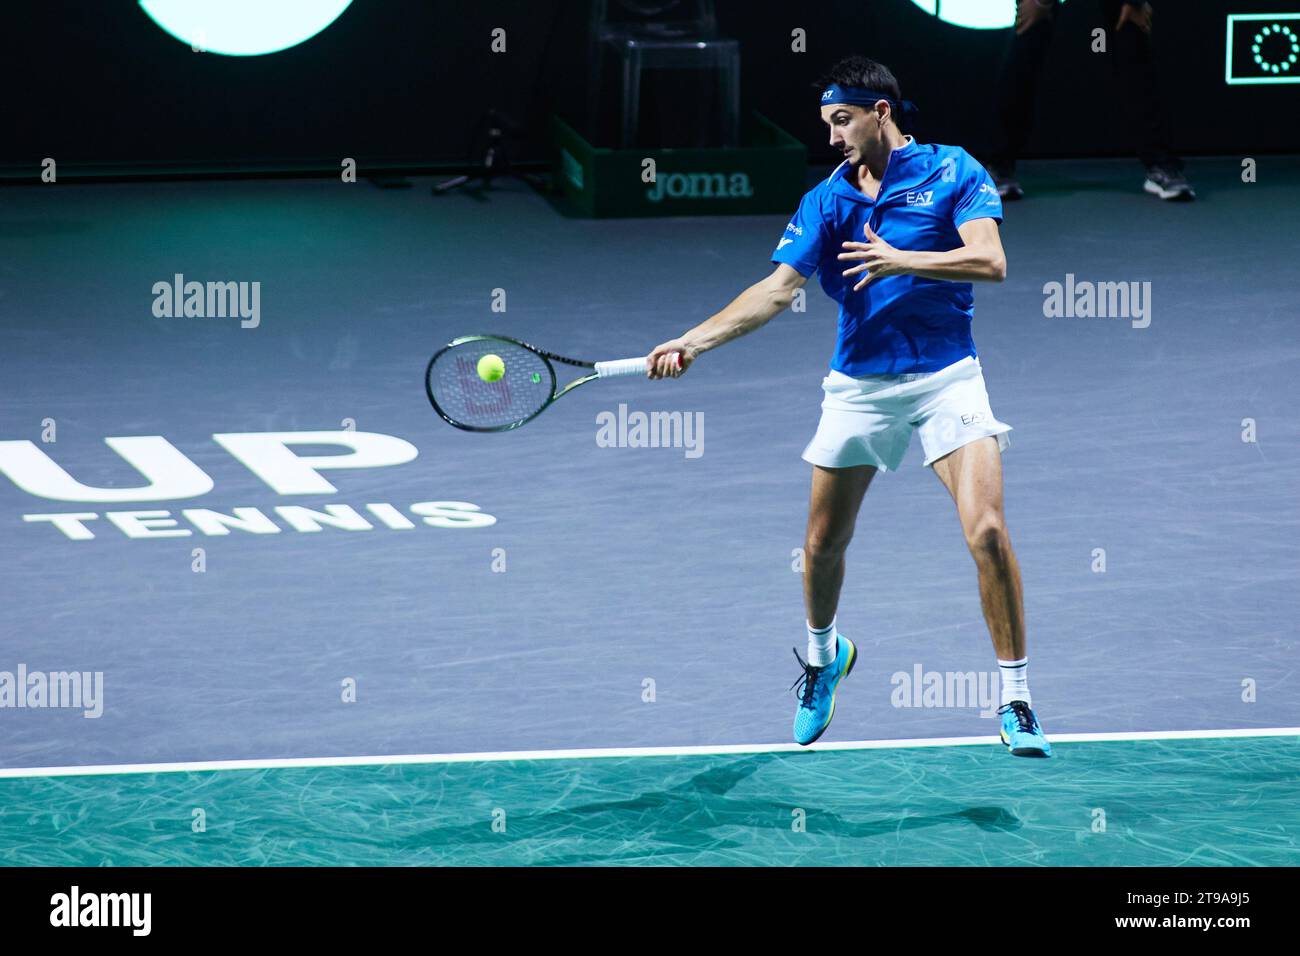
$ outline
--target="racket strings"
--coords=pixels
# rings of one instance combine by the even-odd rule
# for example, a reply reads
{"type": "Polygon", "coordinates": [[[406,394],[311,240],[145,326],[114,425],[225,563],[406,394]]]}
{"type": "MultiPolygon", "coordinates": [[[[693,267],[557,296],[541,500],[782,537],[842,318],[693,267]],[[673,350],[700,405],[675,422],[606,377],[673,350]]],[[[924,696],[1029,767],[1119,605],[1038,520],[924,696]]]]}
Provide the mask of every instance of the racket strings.
{"type": "Polygon", "coordinates": [[[446,349],[436,357],[429,370],[429,390],[439,411],[446,417],[462,425],[482,429],[500,428],[521,422],[536,414],[551,398],[554,382],[552,371],[543,358],[530,350],[508,341],[485,339],[456,344],[446,349]],[[505,367],[504,375],[498,381],[486,381],[478,374],[479,359],[488,354],[499,356],[505,367]]]}

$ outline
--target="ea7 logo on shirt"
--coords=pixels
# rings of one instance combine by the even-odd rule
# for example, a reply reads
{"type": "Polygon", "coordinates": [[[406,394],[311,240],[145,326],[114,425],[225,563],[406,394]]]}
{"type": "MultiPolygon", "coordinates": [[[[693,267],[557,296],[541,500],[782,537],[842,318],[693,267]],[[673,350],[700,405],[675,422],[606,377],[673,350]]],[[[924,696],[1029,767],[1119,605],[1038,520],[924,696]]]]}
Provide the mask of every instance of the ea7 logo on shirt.
{"type": "Polygon", "coordinates": [[[934,190],[921,191],[909,192],[906,195],[906,203],[910,206],[930,206],[933,202],[934,190]]]}

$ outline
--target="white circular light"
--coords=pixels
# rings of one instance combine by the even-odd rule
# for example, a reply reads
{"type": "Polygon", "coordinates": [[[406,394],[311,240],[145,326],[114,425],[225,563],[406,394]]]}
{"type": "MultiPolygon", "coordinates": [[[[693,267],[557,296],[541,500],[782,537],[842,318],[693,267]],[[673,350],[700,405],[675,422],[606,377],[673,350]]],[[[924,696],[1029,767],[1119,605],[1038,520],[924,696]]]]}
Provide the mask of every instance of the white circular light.
{"type": "Polygon", "coordinates": [[[140,7],[159,27],[181,42],[197,50],[232,56],[255,56],[273,53],[301,44],[330,26],[353,0],[139,0],[140,7]]]}
{"type": "Polygon", "coordinates": [[[927,13],[951,25],[972,29],[1004,29],[1014,26],[1016,5],[1006,0],[913,0],[914,4],[927,13]]]}

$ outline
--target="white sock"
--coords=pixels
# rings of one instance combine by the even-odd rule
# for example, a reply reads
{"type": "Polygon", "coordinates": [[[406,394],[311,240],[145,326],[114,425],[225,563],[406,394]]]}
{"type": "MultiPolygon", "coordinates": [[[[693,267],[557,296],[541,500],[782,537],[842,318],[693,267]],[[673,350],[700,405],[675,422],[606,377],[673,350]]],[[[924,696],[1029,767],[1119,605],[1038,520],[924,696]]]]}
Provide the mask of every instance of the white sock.
{"type": "Polygon", "coordinates": [[[1032,707],[1032,701],[1028,687],[1027,672],[1027,657],[1016,660],[1007,661],[999,659],[998,664],[1001,675],[1001,702],[1004,706],[1014,700],[1021,700],[1032,707]]]}
{"type": "Polygon", "coordinates": [[[809,664],[816,667],[825,667],[834,661],[837,651],[837,640],[836,621],[834,617],[829,625],[821,629],[816,629],[809,623],[807,624],[808,644],[807,659],[809,664]]]}

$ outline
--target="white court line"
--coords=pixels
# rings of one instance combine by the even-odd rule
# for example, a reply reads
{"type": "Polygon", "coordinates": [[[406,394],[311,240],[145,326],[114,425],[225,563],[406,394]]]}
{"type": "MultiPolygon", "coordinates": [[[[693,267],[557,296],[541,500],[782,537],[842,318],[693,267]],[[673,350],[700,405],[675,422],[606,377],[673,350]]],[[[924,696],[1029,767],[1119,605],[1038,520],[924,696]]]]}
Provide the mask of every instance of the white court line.
{"type": "MultiPolygon", "coordinates": [[[[806,747],[791,743],[552,750],[445,754],[285,758],[87,766],[0,768],[0,779],[11,778],[273,769],[458,763],[675,756],[893,749],[998,744],[997,736],[968,737],[925,738],[828,743],[806,747]]],[[[1052,735],[1052,743],[1300,736],[1300,728],[1275,728],[1082,733],[1052,735]]]]}

